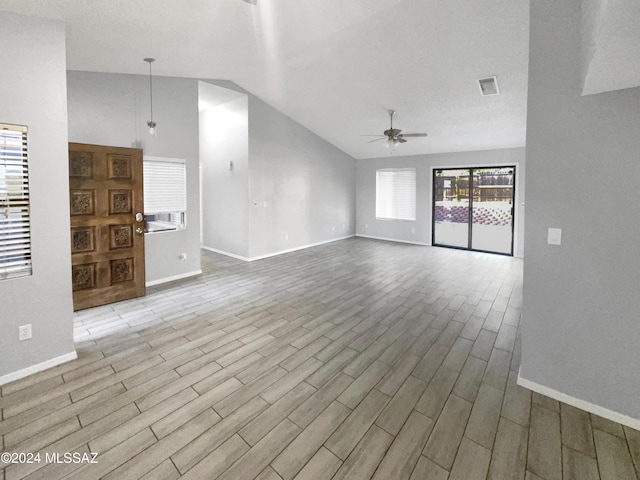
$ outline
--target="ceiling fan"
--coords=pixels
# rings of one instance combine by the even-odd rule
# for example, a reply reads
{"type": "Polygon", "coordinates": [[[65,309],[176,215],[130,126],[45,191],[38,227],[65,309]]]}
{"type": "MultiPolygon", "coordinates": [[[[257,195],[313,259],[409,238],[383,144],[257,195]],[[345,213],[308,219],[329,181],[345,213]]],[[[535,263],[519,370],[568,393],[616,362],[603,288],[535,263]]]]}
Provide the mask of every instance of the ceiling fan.
{"type": "Polygon", "coordinates": [[[360,135],[363,136],[373,136],[380,137],[367,143],[372,143],[381,140],[388,140],[386,145],[388,148],[392,148],[399,144],[407,142],[406,138],[413,137],[426,137],[428,133],[400,133],[403,131],[393,127],[393,117],[396,112],[393,110],[389,110],[388,112],[390,116],[390,128],[384,131],[382,135],[360,135]]]}

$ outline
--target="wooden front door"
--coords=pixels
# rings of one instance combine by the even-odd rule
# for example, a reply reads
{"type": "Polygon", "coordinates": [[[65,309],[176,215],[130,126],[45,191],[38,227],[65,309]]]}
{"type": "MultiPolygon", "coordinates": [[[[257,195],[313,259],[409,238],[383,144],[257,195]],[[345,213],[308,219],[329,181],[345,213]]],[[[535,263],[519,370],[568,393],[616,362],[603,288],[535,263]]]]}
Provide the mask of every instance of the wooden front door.
{"type": "Polygon", "coordinates": [[[138,149],[69,143],[69,157],[72,275],[74,311],[145,295],[143,180],[142,150],[138,149]]]}

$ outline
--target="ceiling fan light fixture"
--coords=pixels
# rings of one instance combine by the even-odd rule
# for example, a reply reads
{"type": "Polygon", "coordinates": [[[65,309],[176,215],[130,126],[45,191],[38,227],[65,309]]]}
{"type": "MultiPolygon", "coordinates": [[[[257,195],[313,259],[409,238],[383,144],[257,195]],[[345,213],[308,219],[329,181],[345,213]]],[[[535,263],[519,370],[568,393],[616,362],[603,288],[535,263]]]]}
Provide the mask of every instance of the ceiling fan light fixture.
{"type": "Polygon", "coordinates": [[[365,136],[377,136],[377,139],[369,141],[368,143],[372,143],[384,140],[386,139],[385,146],[393,151],[397,145],[408,142],[404,137],[426,137],[428,133],[402,133],[402,130],[393,127],[393,118],[396,112],[393,110],[387,110],[390,117],[390,128],[384,131],[382,135],[362,135],[365,136]]]}

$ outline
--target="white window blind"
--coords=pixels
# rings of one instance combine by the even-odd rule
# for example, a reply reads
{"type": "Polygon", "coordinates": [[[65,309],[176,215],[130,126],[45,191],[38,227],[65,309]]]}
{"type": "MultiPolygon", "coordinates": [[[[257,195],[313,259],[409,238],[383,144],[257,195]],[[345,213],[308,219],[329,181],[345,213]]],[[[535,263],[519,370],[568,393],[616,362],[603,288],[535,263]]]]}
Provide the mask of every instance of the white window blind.
{"type": "Polygon", "coordinates": [[[410,220],[415,221],[416,217],[416,172],[415,168],[404,168],[402,169],[387,169],[377,170],[376,175],[376,218],[387,219],[410,220]]]}
{"type": "Polygon", "coordinates": [[[0,279],[31,275],[32,271],[31,260],[30,233],[29,193],[27,138],[27,127],[23,126],[0,124],[0,279]]]}
{"type": "Polygon", "coordinates": [[[169,160],[149,159],[145,158],[143,164],[145,214],[156,214],[165,212],[186,211],[186,162],[179,160],[169,160]]]}
{"type": "Polygon", "coordinates": [[[170,159],[155,157],[145,157],[143,163],[144,191],[145,214],[147,218],[147,232],[154,232],[184,228],[186,207],[186,161],[179,159],[170,159]]]}

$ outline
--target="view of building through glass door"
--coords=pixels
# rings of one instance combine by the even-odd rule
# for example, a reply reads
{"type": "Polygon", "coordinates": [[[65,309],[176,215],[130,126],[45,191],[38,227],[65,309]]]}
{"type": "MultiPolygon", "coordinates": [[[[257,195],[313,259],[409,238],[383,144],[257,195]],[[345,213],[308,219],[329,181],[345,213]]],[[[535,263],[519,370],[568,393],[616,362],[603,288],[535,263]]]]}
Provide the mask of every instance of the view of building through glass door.
{"type": "Polygon", "coordinates": [[[433,170],[433,217],[432,241],[433,245],[513,255],[513,237],[514,225],[513,221],[515,190],[515,166],[497,167],[442,169],[433,170]]]}

